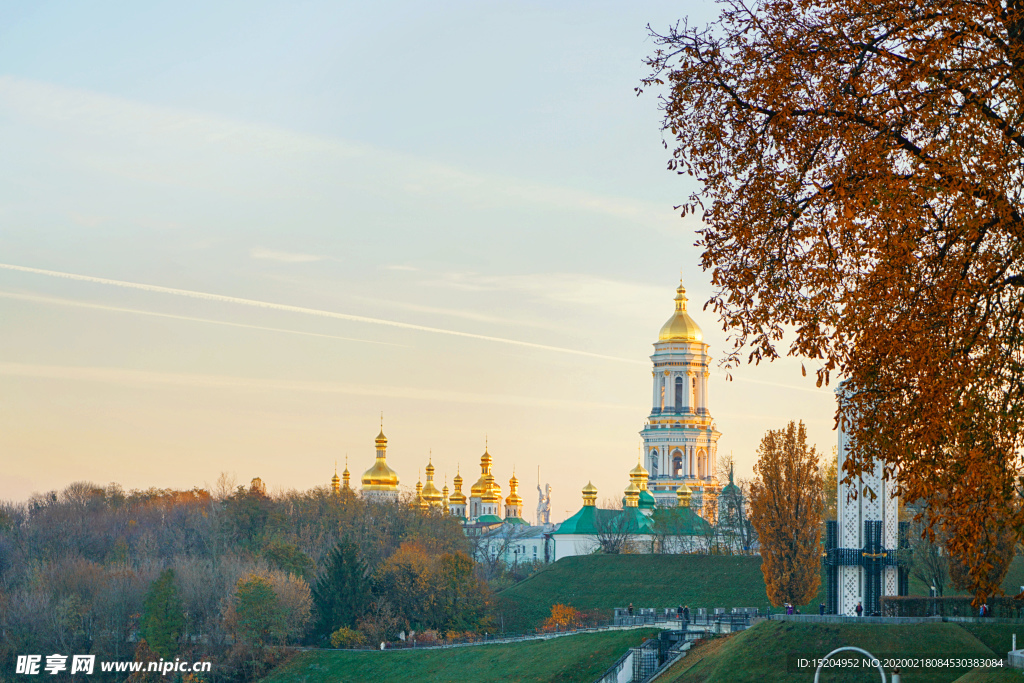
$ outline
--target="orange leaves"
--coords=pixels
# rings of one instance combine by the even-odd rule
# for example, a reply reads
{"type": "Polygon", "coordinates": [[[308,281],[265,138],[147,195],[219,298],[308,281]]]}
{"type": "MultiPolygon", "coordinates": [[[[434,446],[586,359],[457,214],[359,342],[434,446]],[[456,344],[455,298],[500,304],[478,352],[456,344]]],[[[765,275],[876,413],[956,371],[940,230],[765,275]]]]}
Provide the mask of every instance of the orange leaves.
{"type": "Polygon", "coordinates": [[[813,446],[807,447],[805,425],[791,422],[785,430],[770,430],[764,437],[758,452],[759,458],[754,468],[756,478],[751,487],[750,520],[757,532],[761,544],[762,566],[769,598],[775,606],[788,602],[797,605],[808,603],[817,592],[820,582],[820,548],[823,507],[822,480],[818,467],[818,456],[813,446]]]}
{"type": "Polygon", "coordinates": [[[562,604],[552,605],[550,617],[543,623],[542,630],[550,630],[572,628],[578,626],[582,621],[582,614],[574,607],[562,604]]]}
{"type": "MultiPolygon", "coordinates": [[[[798,3],[768,0],[749,12],[740,0],[725,0],[719,22],[707,29],[685,26],[654,37],[658,51],[648,61],[653,76],[676,86],[664,94],[662,129],[671,132],[674,160],[695,173],[701,187],[689,200],[705,209],[698,243],[717,290],[711,302],[735,345],[724,360],[732,367],[780,356],[778,329],[794,329],[787,353],[821,361],[815,382],[822,387],[837,372],[849,389],[840,401],[858,458],[844,470],[856,476],[869,458],[884,460],[887,473],[898,472],[903,497],[930,505],[952,531],[950,551],[970,554],[988,546],[988,526],[1024,528],[1024,515],[1015,492],[1024,467],[1024,119],[1024,23],[1019,12],[951,0],[917,3],[888,0],[828,0],[798,3]]],[[[986,565],[985,550],[969,573],[974,591],[994,590],[986,565]]]]}

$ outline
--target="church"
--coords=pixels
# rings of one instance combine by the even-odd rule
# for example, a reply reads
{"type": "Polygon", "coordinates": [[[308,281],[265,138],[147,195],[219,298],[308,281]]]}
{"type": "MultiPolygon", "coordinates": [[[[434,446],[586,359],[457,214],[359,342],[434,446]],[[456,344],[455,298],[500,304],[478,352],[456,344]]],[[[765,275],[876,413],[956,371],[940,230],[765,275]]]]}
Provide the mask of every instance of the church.
{"type": "MultiPolygon", "coordinates": [[[[558,526],[545,522],[533,528],[522,517],[523,502],[514,471],[509,481],[509,494],[505,499],[493,473],[493,458],[486,447],[480,460],[481,474],[466,496],[460,472],[453,479],[454,490],[436,488],[432,458],[426,466],[426,484],[418,480],[411,503],[425,511],[433,510],[459,518],[468,532],[479,535],[496,534],[498,530],[517,526],[516,537],[550,537],[544,553],[546,560],[591,552],[608,542],[610,527],[629,540],[632,552],[652,552],[655,543],[669,542],[672,548],[659,548],[663,553],[693,550],[719,517],[719,496],[723,489],[716,476],[718,432],[711,414],[709,395],[710,356],[700,328],[687,311],[686,291],[680,282],[674,298],[674,310],[659,332],[652,357],[652,406],[641,433],[642,443],[638,463],[628,474],[629,484],[624,490],[622,510],[603,510],[596,507],[597,491],[590,482],[583,489],[583,508],[558,526]],[[671,533],[655,535],[656,526],[671,533]]],[[[382,428],[376,439],[376,461],[361,477],[361,493],[366,500],[394,502],[399,499],[399,477],[386,461],[387,439],[382,428]]],[[[332,491],[350,488],[350,474],[346,465],[342,483],[336,472],[332,480],[332,491]]],[[[536,547],[523,549],[527,556],[537,555],[536,547]]]]}

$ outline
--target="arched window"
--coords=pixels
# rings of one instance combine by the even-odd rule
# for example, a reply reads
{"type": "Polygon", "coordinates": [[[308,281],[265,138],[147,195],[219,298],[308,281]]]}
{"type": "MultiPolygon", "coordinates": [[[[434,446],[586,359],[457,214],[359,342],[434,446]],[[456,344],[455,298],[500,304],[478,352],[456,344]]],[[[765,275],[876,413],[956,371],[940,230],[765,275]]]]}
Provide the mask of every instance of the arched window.
{"type": "Polygon", "coordinates": [[[665,403],[665,392],[664,379],[659,377],[660,393],[660,409],[664,411],[665,403]]]}
{"type": "Polygon", "coordinates": [[[682,377],[676,377],[675,382],[675,408],[677,413],[681,409],[683,402],[683,381],[682,377]]]}
{"type": "Polygon", "coordinates": [[[678,449],[672,452],[672,472],[674,477],[678,478],[683,476],[683,458],[682,454],[678,449]]]}
{"type": "Polygon", "coordinates": [[[696,412],[697,406],[697,382],[696,378],[691,378],[691,389],[690,393],[691,397],[690,406],[692,412],[696,412]]]}
{"type": "Polygon", "coordinates": [[[657,477],[658,473],[658,457],[656,451],[652,451],[650,458],[650,469],[649,467],[651,477],[657,477]]]}

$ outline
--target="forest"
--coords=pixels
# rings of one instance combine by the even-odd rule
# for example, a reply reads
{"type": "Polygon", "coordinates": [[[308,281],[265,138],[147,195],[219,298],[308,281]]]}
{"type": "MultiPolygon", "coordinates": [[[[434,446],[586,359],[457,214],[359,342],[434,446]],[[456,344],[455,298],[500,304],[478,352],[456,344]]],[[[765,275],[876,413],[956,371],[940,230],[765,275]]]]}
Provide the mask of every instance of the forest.
{"type": "MultiPolygon", "coordinates": [[[[260,479],[239,487],[224,476],[213,489],[125,491],[115,483],[104,487],[82,482],[17,503],[0,503],[0,671],[14,671],[17,655],[67,655],[94,654],[97,661],[212,660],[210,673],[174,674],[182,681],[252,681],[284,657],[287,645],[346,646],[379,643],[413,630],[427,639],[487,629],[490,590],[477,569],[467,540],[455,519],[435,511],[423,512],[405,503],[367,503],[347,489],[335,494],[325,487],[268,495],[260,479]]],[[[174,676],[134,673],[128,681],[174,680],[174,676]]],[[[123,680],[125,675],[105,674],[96,667],[95,680],[123,680]]]]}

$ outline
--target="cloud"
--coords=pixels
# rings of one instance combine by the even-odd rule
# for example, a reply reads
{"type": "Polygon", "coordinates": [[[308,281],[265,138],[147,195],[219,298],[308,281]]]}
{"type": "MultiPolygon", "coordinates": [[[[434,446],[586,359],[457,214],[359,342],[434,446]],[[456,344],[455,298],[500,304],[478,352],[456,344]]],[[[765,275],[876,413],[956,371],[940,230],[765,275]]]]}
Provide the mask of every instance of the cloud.
{"type": "Polygon", "coordinates": [[[410,387],[394,387],[311,381],[296,381],[189,373],[175,373],[110,367],[46,365],[0,362],[0,376],[50,380],[96,382],[137,387],[157,385],[215,390],[261,391],[336,394],[430,401],[574,410],[607,410],[636,412],[636,406],[631,405],[485,393],[452,392],[410,387]]]}
{"type": "Polygon", "coordinates": [[[310,196],[317,192],[313,186],[326,181],[333,190],[344,183],[363,191],[368,187],[383,187],[390,198],[403,193],[454,197],[461,201],[488,206],[517,206],[528,204],[615,217],[664,233],[678,234],[682,227],[675,211],[666,203],[594,194],[589,192],[449,166],[425,158],[332,137],[319,136],[203,113],[147,104],[85,90],[0,75],[0,110],[27,120],[32,126],[71,130],[78,139],[83,133],[107,137],[103,154],[88,153],[81,158],[100,172],[163,184],[217,189],[230,195],[240,192],[235,175],[212,166],[209,159],[230,160],[249,168],[253,159],[272,158],[277,165],[299,162],[294,169],[315,167],[322,162],[335,169],[332,176],[298,177],[286,188],[279,183],[260,187],[255,191],[310,196]],[[122,142],[124,154],[119,157],[111,150],[122,142]],[[198,154],[204,155],[202,163],[197,163],[198,154]]]}
{"type": "Polygon", "coordinates": [[[259,247],[253,247],[250,251],[250,257],[256,259],[272,260],[287,263],[299,263],[314,262],[324,260],[324,257],[309,254],[295,253],[276,251],[259,247]]]}
{"type": "Polygon", "coordinates": [[[368,317],[276,303],[195,291],[68,273],[0,263],[1,269],[72,280],[191,298],[301,314],[391,327],[479,340],[612,361],[646,365],[641,361],[573,349],[511,339],[368,317]]]}
{"type": "Polygon", "coordinates": [[[67,306],[156,317],[249,329],[339,340],[409,348],[407,345],[375,340],[363,339],[296,330],[282,328],[253,325],[198,317],[186,316],[134,309],[33,295],[7,292],[0,291],[0,297],[46,304],[67,306]]]}

